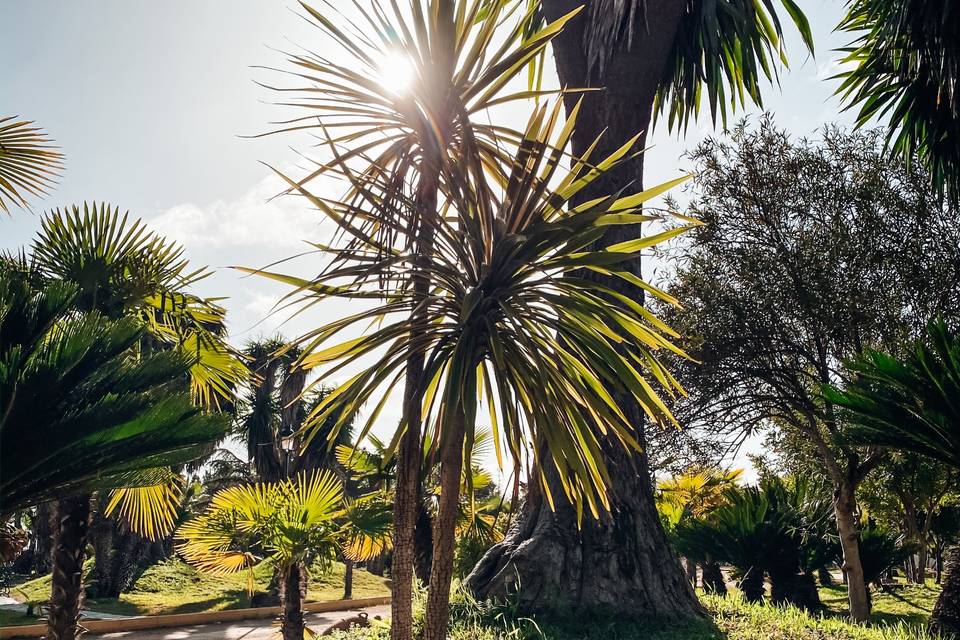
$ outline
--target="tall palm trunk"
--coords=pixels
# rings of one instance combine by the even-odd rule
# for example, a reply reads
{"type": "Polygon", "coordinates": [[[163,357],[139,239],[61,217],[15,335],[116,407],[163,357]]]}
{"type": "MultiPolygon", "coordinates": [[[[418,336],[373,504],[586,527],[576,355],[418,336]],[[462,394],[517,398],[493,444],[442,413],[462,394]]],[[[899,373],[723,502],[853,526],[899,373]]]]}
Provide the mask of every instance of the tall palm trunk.
{"type": "MultiPolygon", "coordinates": [[[[524,611],[551,611],[563,614],[584,610],[613,610],[619,615],[677,617],[704,615],[695,594],[664,533],[656,508],[646,452],[629,452],[617,443],[602,441],[603,456],[609,470],[611,511],[597,520],[587,517],[580,528],[575,510],[558,499],[555,512],[533,482],[521,519],[504,541],[492,547],[467,579],[467,585],[480,597],[511,598],[517,581],[522,585],[518,603],[524,611]]],[[[567,95],[568,105],[584,98],[572,143],[574,154],[583,154],[599,135],[604,135],[591,159],[602,158],[650,126],[653,104],[687,1],[665,0],[644,3],[644,9],[636,11],[632,47],[619,41],[603,69],[588,70],[587,36],[589,11],[580,12],[552,42],[560,84],[567,87],[597,87],[601,91],[567,95]]],[[[624,189],[639,190],[643,184],[643,156],[638,156],[595,181],[581,193],[584,199],[609,196],[624,189]]],[[[637,431],[637,440],[644,446],[644,413],[632,398],[616,393],[615,399],[637,431]]],[[[583,4],[582,0],[541,0],[545,17],[552,21],[583,4]]],[[[601,243],[606,245],[635,238],[641,233],[637,225],[612,227],[601,243]]],[[[603,284],[635,300],[643,300],[642,292],[616,279],[595,275],[603,284]]],[[[547,464],[544,470],[554,496],[563,496],[559,480],[547,464]]],[[[646,135],[640,137],[636,149],[643,149],[646,135]]],[[[630,270],[640,273],[639,260],[630,270]]]]}
{"type": "MultiPolygon", "coordinates": [[[[392,591],[391,610],[391,640],[413,640],[412,592],[413,588],[415,547],[414,537],[419,501],[422,451],[421,430],[424,356],[417,352],[407,360],[403,408],[406,430],[399,443],[397,455],[394,524],[393,556],[391,568],[392,591]]],[[[417,255],[421,261],[429,258],[434,242],[432,225],[422,222],[436,214],[440,162],[424,160],[424,172],[421,176],[414,201],[421,221],[417,236],[417,255]]],[[[416,295],[424,298],[429,294],[430,279],[419,270],[412,275],[416,295]]],[[[423,316],[422,312],[414,310],[414,315],[423,316]]]]}
{"type": "Polygon", "coordinates": [[[283,570],[283,587],[281,595],[282,605],[281,630],[283,640],[303,640],[305,623],[303,614],[301,585],[302,581],[302,570],[299,564],[294,564],[283,570]]]}
{"type": "Polygon", "coordinates": [[[851,482],[841,481],[835,488],[833,502],[843,558],[842,568],[847,586],[850,615],[851,619],[858,622],[868,621],[870,615],[871,605],[864,576],[859,549],[859,531],[856,520],[855,488],[851,482]]]}
{"type": "Polygon", "coordinates": [[[459,408],[452,417],[451,428],[441,448],[440,497],[434,535],[434,546],[423,640],[446,640],[448,627],[450,590],[454,565],[456,524],[459,512],[459,496],[463,467],[463,450],[465,430],[465,417],[459,408]]]}
{"type": "Polygon", "coordinates": [[[960,543],[947,552],[946,561],[946,572],[942,584],[942,590],[930,619],[928,629],[930,635],[935,637],[938,633],[945,638],[960,638],[960,543]]]}
{"type": "Polygon", "coordinates": [[[353,595],[353,587],[354,561],[348,558],[344,562],[345,566],[344,585],[343,599],[346,600],[352,599],[353,595]]]}
{"type": "Polygon", "coordinates": [[[56,506],[54,525],[54,541],[51,559],[53,567],[46,639],[51,640],[74,640],[82,635],[83,629],[78,625],[83,592],[83,568],[91,508],[91,494],[83,494],[60,499],[56,506]]]}

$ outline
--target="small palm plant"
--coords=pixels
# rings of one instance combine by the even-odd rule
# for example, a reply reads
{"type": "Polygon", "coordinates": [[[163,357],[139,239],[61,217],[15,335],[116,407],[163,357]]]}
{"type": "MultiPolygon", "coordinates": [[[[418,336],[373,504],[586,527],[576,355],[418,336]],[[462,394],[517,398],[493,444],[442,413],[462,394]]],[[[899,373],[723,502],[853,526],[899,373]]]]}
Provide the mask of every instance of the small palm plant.
{"type": "Polygon", "coordinates": [[[304,568],[313,562],[331,563],[339,551],[352,560],[366,560],[382,553],[390,544],[390,505],[373,494],[354,501],[345,499],[341,482],[332,471],[319,471],[272,483],[262,483],[228,488],[216,494],[207,508],[200,516],[182,525],[176,534],[178,552],[202,573],[218,575],[249,571],[251,592],[254,565],[262,560],[271,563],[281,576],[282,613],[280,623],[284,640],[303,640],[305,627],[301,589],[306,577],[304,568]]]}

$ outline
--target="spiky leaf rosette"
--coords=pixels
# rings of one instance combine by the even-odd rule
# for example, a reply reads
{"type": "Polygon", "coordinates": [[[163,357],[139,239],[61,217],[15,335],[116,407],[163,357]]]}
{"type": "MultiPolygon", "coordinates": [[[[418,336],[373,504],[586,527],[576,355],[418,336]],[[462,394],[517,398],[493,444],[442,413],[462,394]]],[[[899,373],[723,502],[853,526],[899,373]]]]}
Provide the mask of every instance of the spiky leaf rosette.
{"type": "Polygon", "coordinates": [[[63,168],[63,155],[41,129],[33,126],[33,122],[20,120],[15,116],[0,117],[0,210],[9,213],[11,205],[29,209],[28,196],[38,197],[46,194],[50,186],[58,176],[63,168]]]}

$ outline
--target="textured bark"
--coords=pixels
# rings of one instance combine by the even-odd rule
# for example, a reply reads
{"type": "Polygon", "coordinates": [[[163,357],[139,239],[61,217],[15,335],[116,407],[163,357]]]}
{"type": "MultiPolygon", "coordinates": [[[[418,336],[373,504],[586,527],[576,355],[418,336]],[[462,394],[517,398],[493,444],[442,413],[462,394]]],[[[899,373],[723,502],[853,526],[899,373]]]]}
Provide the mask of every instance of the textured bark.
{"type": "MultiPolygon", "coordinates": [[[[414,535],[419,504],[420,485],[420,471],[422,459],[421,424],[424,358],[422,354],[414,354],[406,362],[403,412],[406,426],[397,450],[396,484],[394,510],[394,534],[391,570],[392,589],[391,610],[391,640],[413,640],[413,616],[412,607],[414,568],[414,535]]],[[[424,158],[424,165],[414,202],[421,217],[435,215],[437,204],[439,165],[436,159],[430,163],[424,158]]],[[[422,225],[417,234],[418,256],[429,256],[433,246],[433,230],[427,225],[422,225]]],[[[429,277],[414,275],[414,291],[424,297],[429,293],[429,277]]]]}
{"type": "Polygon", "coordinates": [[[32,571],[41,575],[45,575],[51,572],[52,568],[51,558],[53,534],[53,525],[55,514],[55,503],[49,502],[37,505],[31,527],[31,549],[33,553],[32,564],[32,571]]]}
{"type": "Polygon", "coordinates": [[[449,431],[441,447],[440,494],[434,534],[434,546],[423,636],[423,640],[445,640],[447,636],[450,592],[455,556],[455,533],[459,510],[459,497],[463,466],[463,451],[465,426],[463,413],[457,409],[452,418],[449,431]]]}
{"type": "Polygon", "coordinates": [[[303,640],[305,623],[302,606],[302,590],[303,574],[300,565],[294,563],[283,572],[283,587],[281,595],[282,603],[281,626],[281,632],[283,640],[303,640]]]}
{"type": "Polygon", "coordinates": [[[82,635],[83,630],[79,623],[83,592],[83,567],[90,515],[90,494],[59,499],[56,508],[52,562],[51,591],[46,638],[50,640],[74,640],[82,635]]]}
{"type": "Polygon", "coordinates": [[[852,482],[841,482],[835,489],[833,500],[843,558],[842,569],[846,577],[850,615],[851,619],[858,622],[868,621],[870,615],[871,604],[864,576],[859,550],[859,533],[856,516],[855,487],[852,482]]]}
{"type": "MultiPolygon", "coordinates": [[[[522,610],[568,614],[588,610],[614,610],[621,616],[701,616],[702,610],[678,560],[669,545],[656,512],[646,453],[636,454],[608,441],[602,451],[611,476],[610,491],[611,510],[598,521],[587,517],[578,529],[575,511],[565,504],[555,475],[546,469],[553,495],[557,497],[557,512],[553,512],[533,482],[520,519],[504,540],[489,551],[467,579],[468,586],[480,597],[504,598],[514,593],[522,610]]],[[[586,11],[577,16],[552,43],[560,82],[567,87],[598,87],[602,90],[581,95],[584,101],[573,139],[573,152],[580,155],[605,131],[592,159],[600,159],[649,127],[653,101],[685,4],[684,0],[665,0],[650,4],[636,18],[632,48],[614,50],[602,73],[588,72],[585,45],[586,11]]],[[[641,155],[591,185],[582,196],[586,199],[642,187],[643,159],[641,155]]],[[[619,395],[617,401],[638,431],[638,440],[644,444],[643,413],[632,399],[619,395]]],[[[543,11],[551,21],[583,4],[578,0],[542,0],[543,11]]],[[[607,245],[640,236],[638,226],[613,226],[602,242],[607,245]]],[[[591,276],[635,299],[642,300],[642,292],[598,276],[591,276]]],[[[568,110],[581,96],[568,95],[568,110]]],[[[636,147],[642,149],[646,136],[642,135],[636,147]]],[[[640,273],[640,264],[633,264],[632,271],[640,273]]]]}
{"type": "Polygon", "coordinates": [[[930,619],[928,629],[929,633],[934,636],[939,633],[944,638],[960,639],[960,545],[956,545],[947,552],[946,563],[946,571],[942,584],[942,590],[930,619]]]}
{"type": "Polygon", "coordinates": [[[702,575],[703,588],[706,593],[721,595],[727,595],[727,587],[719,563],[707,561],[703,564],[702,575]]]}
{"type": "MultiPolygon", "coordinates": [[[[116,598],[126,591],[130,589],[146,568],[155,560],[159,559],[154,552],[158,546],[135,533],[129,531],[114,518],[106,518],[99,509],[93,514],[90,529],[90,537],[94,550],[94,566],[89,577],[86,589],[88,596],[95,598],[116,598]]],[[[100,499],[100,505],[104,504],[106,499],[100,499]]]]}
{"type": "Polygon", "coordinates": [[[345,559],[345,569],[344,586],[343,599],[346,600],[353,598],[353,585],[354,561],[349,559],[345,559]]]}

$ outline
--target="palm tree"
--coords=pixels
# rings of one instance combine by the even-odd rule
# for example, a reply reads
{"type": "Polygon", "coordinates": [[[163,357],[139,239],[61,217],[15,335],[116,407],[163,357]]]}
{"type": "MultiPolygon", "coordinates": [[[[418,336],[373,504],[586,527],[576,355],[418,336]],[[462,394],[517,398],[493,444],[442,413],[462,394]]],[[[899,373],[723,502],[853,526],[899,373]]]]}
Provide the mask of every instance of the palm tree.
{"type": "Polygon", "coordinates": [[[63,156],[41,129],[34,127],[32,121],[18,120],[17,116],[0,116],[0,210],[9,214],[11,205],[30,208],[26,196],[41,196],[47,193],[48,189],[63,168],[63,156]]]}
{"type": "Polygon", "coordinates": [[[145,335],[141,324],[131,319],[110,320],[97,313],[75,313],[76,288],[65,283],[52,283],[36,291],[29,286],[30,277],[5,265],[0,270],[0,407],[0,494],[4,495],[0,522],[15,510],[56,498],[61,506],[53,551],[53,575],[47,638],[70,639],[76,638],[91,490],[124,487],[130,492],[140,491],[138,484],[155,484],[164,477],[162,465],[183,463],[200,457],[210,441],[223,437],[227,424],[217,416],[202,414],[176,386],[193,362],[186,354],[169,352],[132,359],[129,352],[145,335]]]}
{"type": "Polygon", "coordinates": [[[301,568],[313,559],[330,563],[339,551],[356,560],[362,560],[378,554],[389,544],[390,509],[388,504],[369,495],[364,501],[349,501],[344,498],[342,484],[332,471],[303,474],[276,482],[234,487],[219,492],[203,514],[181,526],[177,533],[179,553],[201,572],[216,575],[249,570],[252,587],[252,569],[262,558],[271,563],[283,576],[281,629],[284,640],[303,640],[305,626],[301,598],[301,568]]]}
{"type": "MultiPolygon", "coordinates": [[[[329,4],[319,11],[302,2],[304,10],[325,36],[325,50],[343,54],[344,63],[324,54],[307,52],[290,55],[291,75],[306,84],[279,89],[299,97],[293,105],[307,113],[284,124],[280,131],[315,130],[339,155],[341,162],[359,162],[366,189],[376,187],[392,217],[387,223],[366,228],[383,247],[401,241],[418,256],[407,276],[422,297],[431,287],[421,263],[432,251],[439,193],[444,189],[446,171],[468,171],[480,186],[486,183],[485,170],[502,177],[520,133],[485,121],[488,109],[538,95],[536,91],[512,91],[507,84],[540,55],[570,16],[564,17],[543,28],[531,28],[533,16],[512,0],[410,0],[384,8],[377,2],[354,3],[361,18],[354,23],[329,4]],[[408,85],[399,89],[386,75],[399,72],[410,76],[408,85]],[[411,199],[410,206],[396,206],[411,199]]],[[[412,636],[413,533],[416,515],[422,431],[421,399],[426,389],[421,352],[413,352],[406,365],[403,416],[399,443],[393,568],[392,639],[409,640],[412,636]]],[[[285,177],[295,193],[328,170],[323,161],[314,172],[297,181],[285,177]]],[[[423,314],[414,309],[413,336],[425,327],[423,314]]],[[[352,196],[366,198],[359,189],[352,196]]]]}
{"type": "MultiPolygon", "coordinates": [[[[248,373],[242,361],[225,342],[224,310],[213,300],[202,299],[188,291],[190,286],[210,274],[204,269],[190,270],[182,248],[149,231],[144,223],[109,205],[86,204],[52,212],[43,217],[41,231],[31,247],[32,264],[40,280],[65,282],[76,288],[75,307],[79,312],[96,312],[113,321],[125,318],[141,322],[148,330],[131,352],[132,357],[145,357],[157,350],[175,350],[190,357],[189,374],[182,377],[182,383],[199,406],[218,407],[222,401],[231,402],[234,388],[248,373]]],[[[138,534],[158,535],[171,529],[176,502],[173,488],[167,482],[149,488],[116,490],[111,508],[134,514],[130,528],[138,534]],[[147,524],[146,530],[135,528],[141,523],[147,524]]],[[[60,520],[82,520],[85,528],[89,513],[89,496],[69,499],[58,506],[60,520]]],[[[83,558],[85,548],[70,548],[65,554],[83,558]]],[[[62,590],[55,567],[52,591],[62,590]]],[[[79,541],[80,537],[56,542],[58,546],[79,541]]],[[[69,633],[66,629],[50,630],[51,635],[69,633]]],[[[208,444],[208,453],[214,445],[214,439],[208,444]]]]}
{"type": "Polygon", "coordinates": [[[609,226],[651,218],[637,212],[641,205],[683,179],[643,192],[607,196],[565,211],[567,204],[630,152],[633,142],[601,160],[582,159],[567,171],[564,150],[574,129],[576,112],[564,120],[557,106],[542,105],[533,114],[500,198],[490,189],[475,189],[471,175],[449,175],[449,206],[434,226],[435,247],[426,264],[417,252],[386,248],[361,230],[371,220],[393,220],[395,213],[344,163],[337,168],[369,201],[329,204],[301,187],[299,192],[348,228],[350,249],[330,248],[331,264],[312,280],[297,287],[305,303],[314,304],[330,297],[383,301],[354,315],[331,322],[301,337],[303,368],[323,368],[322,379],[367,356],[376,359],[326,397],[308,419],[308,425],[342,410],[342,423],[370,399],[379,397],[359,434],[364,438],[402,376],[408,356],[419,351],[424,358],[427,387],[423,401],[440,467],[440,489],[425,632],[427,640],[445,638],[462,467],[474,447],[477,403],[484,398],[492,415],[496,454],[502,459],[505,449],[519,465],[528,439],[546,446],[550,462],[538,465],[538,484],[546,489],[544,475],[548,468],[562,479],[562,495],[576,505],[577,513],[597,517],[610,507],[606,495],[610,476],[599,453],[600,439],[611,438],[625,447],[640,449],[632,427],[609,393],[614,388],[630,394],[655,421],[669,422],[672,417],[645,374],[670,394],[680,388],[657,359],[657,352],[668,350],[683,355],[667,338],[673,332],[639,305],[614,290],[587,282],[578,274],[584,269],[606,272],[629,281],[669,300],[668,296],[619,267],[642,250],[684,232],[693,222],[647,238],[638,238],[598,251],[583,250],[609,226]],[[433,287],[425,297],[406,284],[413,265],[428,270],[433,287]],[[373,320],[380,324],[371,332],[330,347],[328,342],[344,329],[373,320]],[[417,308],[427,323],[411,327],[410,313],[417,308]]]}
{"type": "Polygon", "coordinates": [[[919,162],[929,171],[935,188],[956,203],[960,198],[960,152],[953,142],[960,134],[960,97],[957,84],[960,79],[959,12],[951,3],[910,0],[852,0],[838,29],[857,36],[842,52],[842,63],[848,69],[837,75],[843,80],[837,92],[843,96],[847,109],[856,109],[858,126],[871,125],[877,118],[886,121],[888,149],[908,163],[919,162]]]}
{"type": "MultiPolygon", "coordinates": [[[[811,31],[796,2],[768,0],[665,0],[654,2],[639,0],[531,0],[545,20],[553,20],[582,5],[587,5],[552,41],[555,66],[561,87],[588,88],[572,144],[573,155],[581,156],[601,137],[594,154],[601,158],[636,137],[637,148],[645,148],[648,134],[659,122],[680,130],[707,112],[715,124],[748,101],[760,104],[764,81],[776,78],[778,65],[785,60],[784,27],[795,24],[807,48],[812,49],[811,31]]],[[[575,509],[554,510],[550,503],[533,494],[521,514],[520,526],[514,527],[502,545],[494,546],[484,564],[499,570],[472,576],[468,583],[479,593],[507,599],[514,578],[542,594],[523,603],[526,610],[565,613],[574,610],[609,609],[612,605],[635,616],[671,617],[696,615],[701,610],[665,537],[655,507],[646,451],[632,453],[614,445],[602,451],[615,475],[610,496],[613,517],[578,523],[575,509]],[[573,563],[550,563],[550,557],[576,558],[573,563]],[[656,568],[646,573],[632,569],[639,566],[656,568]]],[[[580,194],[584,201],[628,189],[643,189],[644,155],[637,155],[601,177],[580,194]]],[[[641,235],[636,225],[611,226],[596,245],[599,249],[641,235]]],[[[635,300],[643,301],[643,291],[600,272],[587,275],[635,300]]],[[[625,395],[614,396],[642,437],[643,411],[625,395]]],[[[576,94],[566,95],[568,112],[577,104],[576,94]]],[[[640,277],[640,255],[628,268],[640,277]]]]}
{"type": "MultiPolygon", "coordinates": [[[[917,344],[906,357],[900,358],[869,350],[847,365],[855,377],[844,389],[829,388],[825,390],[826,397],[845,409],[852,424],[849,437],[856,442],[915,452],[960,469],[960,336],[949,329],[943,321],[935,321],[928,326],[926,338],[917,344]]],[[[960,635],[960,545],[948,553],[949,572],[943,583],[943,589],[929,622],[930,633],[960,635]]]]}

